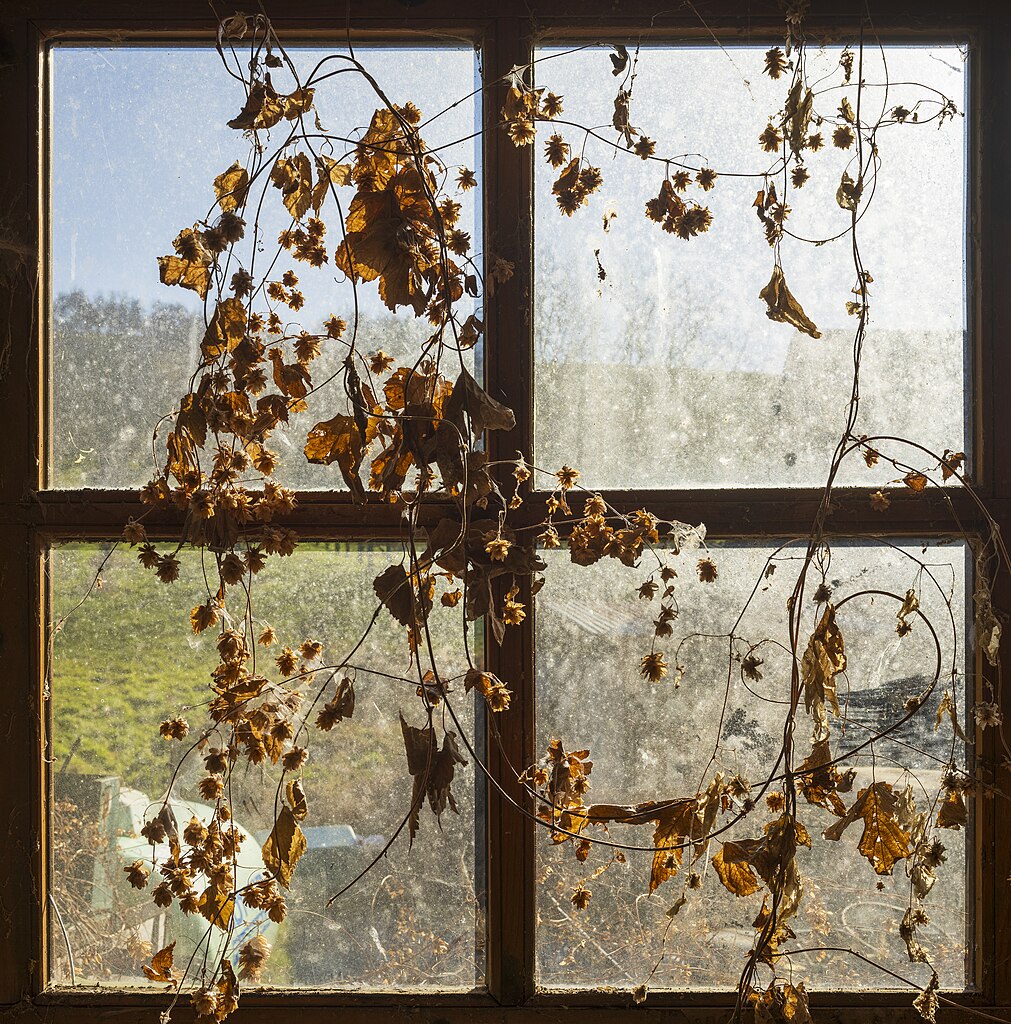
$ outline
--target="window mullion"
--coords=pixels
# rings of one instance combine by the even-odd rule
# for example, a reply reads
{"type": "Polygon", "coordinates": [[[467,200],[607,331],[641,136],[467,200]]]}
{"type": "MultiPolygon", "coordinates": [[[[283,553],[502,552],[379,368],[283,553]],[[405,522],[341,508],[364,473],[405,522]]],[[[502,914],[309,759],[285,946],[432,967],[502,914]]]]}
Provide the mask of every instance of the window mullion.
{"type": "MultiPolygon", "coordinates": [[[[486,386],[493,397],[508,404],[516,415],[516,426],[511,432],[491,432],[488,441],[492,460],[515,458],[517,451],[530,452],[532,433],[532,354],[531,323],[528,315],[532,268],[531,150],[515,148],[497,126],[501,96],[500,80],[516,65],[526,64],[532,55],[529,28],[521,19],[501,18],[491,27],[485,50],[484,144],[486,271],[497,257],[514,263],[514,276],[488,293],[486,386]]],[[[533,627],[529,579],[520,578],[520,599],[530,612],[523,624],[510,628],[501,647],[489,636],[486,640],[486,665],[513,690],[512,706],[505,715],[489,716],[488,759],[493,776],[503,786],[504,794],[493,785],[488,789],[488,984],[492,995],[502,1003],[521,1003],[533,990],[534,831],[512,801],[528,804],[512,773],[532,761],[534,717],[533,627]]]]}
{"type": "MultiPolygon", "coordinates": [[[[1003,124],[990,113],[1003,108],[1011,94],[1011,74],[1007,60],[1011,34],[1005,22],[980,35],[975,56],[978,69],[971,86],[979,91],[972,108],[974,138],[968,163],[978,197],[971,218],[979,250],[976,301],[977,412],[984,471],[991,473],[988,505],[1005,539],[1011,530],[1011,517],[1005,505],[1011,496],[1011,448],[1000,403],[1011,385],[1011,353],[1005,341],[1011,328],[1011,294],[1003,282],[1011,236],[1011,200],[1005,187],[1011,164],[1003,124]]],[[[1011,929],[1008,925],[1011,902],[1007,880],[1011,871],[1011,844],[1007,842],[1008,818],[999,796],[992,800],[983,787],[1006,785],[1007,771],[999,766],[1005,758],[996,729],[977,730],[977,788],[974,819],[975,877],[975,907],[976,981],[984,996],[999,1006],[1011,1002],[1011,977],[1004,966],[1011,957],[1011,929]]],[[[1011,719],[1011,693],[1000,682],[1000,667],[991,667],[977,651],[977,700],[999,700],[1005,723],[1011,719]]],[[[1006,564],[993,583],[992,604],[995,609],[1007,609],[1011,598],[1006,564]]],[[[1005,626],[1001,657],[1008,658],[1007,630],[1005,626]]]]}

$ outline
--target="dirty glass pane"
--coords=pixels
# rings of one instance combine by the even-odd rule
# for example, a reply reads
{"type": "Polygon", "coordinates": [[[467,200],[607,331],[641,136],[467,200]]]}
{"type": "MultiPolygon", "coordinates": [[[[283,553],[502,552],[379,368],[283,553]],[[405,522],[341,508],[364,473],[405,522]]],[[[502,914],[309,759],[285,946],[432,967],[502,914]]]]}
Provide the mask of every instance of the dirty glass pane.
{"type": "MultiPolygon", "coordinates": [[[[54,639],[50,699],[53,768],[51,981],[55,986],[145,986],[139,963],[153,951],[176,940],[175,963],[183,966],[207,934],[201,916],[185,917],[177,903],[162,911],[150,899],[156,875],[141,892],[130,887],[123,868],[152,850],[139,831],[152,805],[161,800],[185,750],[208,724],[209,674],[216,664],[214,630],[186,639],[189,609],[204,585],[197,553],[183,554],[181,580],[166,587],[121,550],[101,569],[102,585],[68,618],[54,639]],[[177,712],[192,725],[185,742],[168,742],[159,737],[159,722],[177,712]]],[[[425,724],[415,685],[388,676],[412,678],[405,632],[384,610],[356,656],[354,716],[321,733],[309,708],[319,689],[337,685],[321,670],[310,685],[294,724],[309,719],[309,758],[303,772],[310,813],[303,826],[309,844],[287,894],[289,916],[279,927],[262,911],[240,903],[231,939],[214,932],[211,957],[224,952],[235,962],[240,945],[259,932],[274,946],[262,981],[266,986],[384,990],[470,990],[483,982],[483,866],[475,851],[476,775],[469,753],[452,786],[460,814],[444,813],[440,823],[426,805],[412,850],[404,829],[383,859],[330,908],[326,901],[372,862],[400,827],[411,805],[412,791],[398,711],[414,726],[425,724]]],[[[371,580],[401,554],[378,546],[321,544],[301,546],[282,571],[269,565],[255,580],[256,633],[269,622],[283,645],[317,638],[325,643],[324,664],[342,661],[363,632],[375,608],[371,580]]],[[[240,764],[233,777],[234,821],[247,837],[239,855],[238,885],[246,885],[265,874],[259,851],[271,827],[277,770],[240,764]]],[[[101,545],[71,544],[50,551],[54,622],[78,604],[109,550],[101,545]]],[[[180,828],[195,814],[206,822],[212,809],[195,788],[205,773],[199,756],[178,772],[171,803],[180,828]]],[[[433,617],[435,650],[446,678],[456,677],[466,666],[452,612],[433,617]]],[[[468,740],[475,736],[474,706],[459,690],[453,705],[468,740]]],[[[275,677],[272,653],[259,647],[260,671],[275,677]]]]}
{"type": "MultiPolygon", "coordinates": [[[[175,410],[195,367],[205,326],[204,304],[194,292],[160,284],[157,257],[172,252],[172,239],[214,206],[213,179],[237,160],[246,161],[250,144],[225,123],[240,111],[245,97],[241,85],[228,75],[212,47],[64,46],[52,50],[52,218],[51,222],[52,348],[51,484],[59,488],[142,486],[152,475],[153,457],[164,458],[164,433],[153,447],[152,432],[162,416],[175,410]]],[[[414,102],[427,120],[479,85],[478,57],[471,47],[419,46],[356,47],[356,55],[396,103],[414,102]]],[[[361,352],[383,351],[413,363],[432,328],[403,309],[392,315],[377,297],[374,283],[357,289],[361,316],[357,343],[361,352]]],[[[311,411],[294,416],[287,430],[274,435],[282,464],[276,478],[290,486],[343,489],[338,468],[308,465],[301,451],[312,424],[331,417],[343,395],[339,380],[331,400],[324,389],[311,411]]],[[[353,290],[340,273],[292,262],[285,253],[275,277],[295,268],[306,303],[297,314],[287,311],[286,321],[318,334],[331,313],[353,322],[353,290]]],[[[354,146],[380,102],[360,78],[343,73],[319,84],[313,99],[322,125],[354,146]]],[[[480,120],[479,100],[471,97],[423,126],[422,137],[449,166],[448,191],[455,197],[456,168],[462,164],[480,174],[478,142],[472,137],[480,120]]],[[[266,174],[260,179],[267,196],[260,222],[259,253],[272,253],[279,232],[291,224],[266,174]]],[[[463,194],[460,228],[472,236],[471,254],[481,252],[480,188],[463,194]]],[[[322,356],[311,365],[314,384],[324,382],[341,366],[347,347],[324,343],[322,356]]],[[[332,199],[323,204],[330,261],[340,238],[339,220],[332,199]]],[[[327,50],[295,48],[290,53],[305,78],[327,50]]],[[[254,238],[250,224],[239,246],[247,265],[254,238]]],[[[345,213],[354,191],[350,186],[337,190],[345,213]]],[[[285,138],[280,126],[269,134],[275,147],[285,138]]],[[[458,309],[470,313],[474,301],[464,296],[458,309]]],[[[469,365],[481,368],[479,352],[470,351],[469,365]]],[[[278,89],[284,87],[283,71],[273,72],[278,89]]]]}
{"type": "MultiPolygon", "coordinates": [[[[564,96],[563,122],[597,127],[598,140],[565,123],[556,130],[603,175],[604,185],[569,218],[558,209],[552,186],[559,173],[541,155],[551,128],[541,125],[535,146],[535,454],[538,465],[554,469],[565,462],[581,470],[588,487],[816,486],[824,483],[830,458],[844,428],[852,380],[855,319],[845,310],[855,279],[848,213],[836,204],[836,190],[853,154],[831,146],[832,124],[820,126],[829,145],[806,159],[811,180],[789,193],[789,229],[807,239],[844,236],[818,247],[784,238],[781,256],[788,286],[824,336],[817,340],[768,318],[759,294],[770,279],[774,258],[752,204],[774,157],[762,152],[758,138],[785,100],[790,83],[763,75],[764,47],[646,46],[639,51],[630,110],[632,123],[656,141],[656,153],[722,172],[708,193],[692,182],[685,196],[710,208],[713,222],[708,232],[685,242],[644,217],[644,204],[659,192],[665,165],[614,151],[613,103],[618,86],[605,46],[557,56],[562,48],[540,50],[536,83],[564,96]]],[[[874,193],[857,230],[864,266],[873,276],[856,433],[909,437],[938,452],[968,450],[966,418],[973,407],[965,337],[966,120],[960,113],[941,126],[909,122],[882,129],[877,136],[880,161],[874,193]]],[[[864,52],[866,118],[935,98],[934,88],[965,110],[967,64],[959,46],[886,46],[887,75],[877,47],[864,52]]],[[[883,465],[869,471],[857,455],[844,465],[836,483],[880,486],[903,474],[883,465]]],[[[808,51],[810,80],[836,72],[841,47],[808,51]]],[[[834,117],[842,97],[857,97],[836,78],[816,102],[816,110],[834,117]]],[[[918,109],[936,114],[936,101],[918,109]]]]}
{"type": "MultiPolygon", "coordinates": [[[[649,651],[659,599],[641,601],[635,594],[646,575],[609,560],[584,569],[551,552],[547,581],[537,597],[537,705],[539,750],[557,736],[567,751],[588,748],[593,765],[586,802],[623,804],[694,796],[721,771],[726,779],[738,773],[755,785],[766,776],[780,748],[790,684],[789,640],[785,604],[794,587],[803,549],[736,542],[711,548],[719,577],[712,583],[699,582],[694,555],[674,561],[677,608],[671,637],[657,641],[671,667],[668,677],[652,685],[639,674],[639,659],[649,651]],[[762,640],[755,676],[744,676],[741,659],[762,640]],[[753,587],[755,597],[738,623],[753,587]]],[[[899,599],[912,587],[940,641],[942,677],[928,693],[922,711],[895,733],[844,759],[856,772],[852,791],[841,797],[847,809],[872,780],[910,789],[917,806],[936,822],[941,779],[947,764],[965,765],[966,752],[946,718],[935,732],[935,713],[947,688],[956,698],[960,724],[965,725],[968,551],[963,543],[835,543],[825,577],[835,603],[870,588],[898,596],[857,596],[837,611],[849,666],[837,679],[842,716],[830,719],[832,753],[844,755],[902,716],[904,701],[926,691],[935,672],[936,649],[925,621],[913,616],[907,636],[897,634],[899,599]]],[[[647,896],[652,853],[626,852],[626,861],[607,864],[616,851],[594,845],[586,862],[579,864],[569,843],[553,847],[546,833],[538,833],[537,966],[539,984],[549,989],[636,988],[659,961],[651,988],[734,990],[752,942],[763,893],[739,899],[722,887],[711,862],[717,841],[693,864],[686,852],[681,872],[647,896]],[[570,897],[582,881],[592,894],[586,909],[577,910],[570,897]],[[686,901],[672,919],[665,915],[682,895],[686,901]]],[[[819,840],[797,855],[805,892],[792,926],[798,937],[784,948],[849,947],[922,984],[930,980],[929,968],[910,963],[898,927],[912,896],[906,859],[881,876],[857,850],[862,824],[858,820],[837,843],[819,840]]],[[[965,829],[929,828],[943,842],[945,860],[923,905],[931,920],[917,931],[947,989],[963,989],[967,981],[968,846],[965,829]]],[[[852,957],[827,951],[790,957],[792,979],[820,989],[889,989],[894,980],[852,957]]],[[[762,802],[744,822],[720,836],[718,841],[756,837],[776,813],[762,802]]],[[[838,818],[798,797],[798,818],[816,838],[838,818]]],[[[653,827],[613,824],[606,839],[651,848],[653,827]]],[[[812,724],[801,703],[796,724],[797,763],[810,753],[812,724]]],[[[821,612],[811,597],[820,577],[814,572],[804,598],[802,646],[821,612]]],[[[721,813],[717,828],[732,819],[721,813]]]]}

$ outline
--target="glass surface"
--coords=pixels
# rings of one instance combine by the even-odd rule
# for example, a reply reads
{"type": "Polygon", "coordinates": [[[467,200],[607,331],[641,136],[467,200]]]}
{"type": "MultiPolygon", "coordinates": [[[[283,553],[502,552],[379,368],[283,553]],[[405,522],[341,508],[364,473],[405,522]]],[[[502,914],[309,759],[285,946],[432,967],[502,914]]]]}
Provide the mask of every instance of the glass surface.
{"type": "MultiPolygon", "coordinates": [[[[51,983],[58,985],[144,986],[139,962],[173,940],[178,973],[207,933],[201,916],[184,917],[177,904],[160,911],[150,899],[156,875],[141,892],[129,886],[123,867],[150,854],[151,846],[138,834],[146,813],[161,800],[183,754],[208,722],[209,674],[217,663],[214,630],[189,637],[188,612],[204,585],[198,554],[183,553],[181,580],[167,587],[120,549],[101,571],[103,583],[68,619],[54,640],[50,698],[53,760],[51,983]],[[191,724],[187,740],[167,742],[159,736],[159,722],[178,712],[191,724]]],[[[310,811],[302,825],[308,844],[287,894],[288,918],[278,927],[263,912],[241,906],[231,940],[214,931],[211,958],[225,950],[235,963],[239,946],[259,931],[274,947],[261,982],[267,986],[384,990],[469,990],[483,981],[483,868],[475,853],[476,776],[472,759],[460,742],[467,765],[457,767],[453,789],[461,813],[445,812],[439,822],[426,804],[412,850],[404,829],[383,859],[330,908],[326,902],[373,861],[400,827],[411,806],[412,791],[398,711],[415,727],[425,723],[415,685],[367,672],[364,667],[412,679],[405,632],[383,609],[363,646],[353,657],[356,698],[354,716],[321,733],[309,707],[330,673],[320,672],[307,688],[301,716],[309,718],[309,759],[302,773],[310,811]]],[[[364,631],[375,608],[372,579],[401,555],[378,546],[304,544],[281,568],[273,559],[254,581],[255,634],[270,623],[280,642],[294,647],[306,638],[325,642],[324,664],[341,662],[364,631]]],[[[271,827],[278,769],[253,767],[240,760],[233,774],[233,820],[248,835],[239,855],[238,883],[245,886],[265,872],[259,850],[271,827]]],[[[73,543],[50,551],[54,622],[79,604],[109,549],[98,545],[73,543]]],[[[206,772],[198,755],[180,771],[171,798],[181,829],[194,813],[206,822],[212,809],[195,788],[206,772]]],[[[447,679],[466,669],[454,612],[438,607],[432,618],[435,652],[447,679]]],[[[457,684],[452,703],[469,740],[475,736],[474,705],[457,684]]],[[[260,671],[276,679],[273,650],[257,652],[260,671]]],[[[436,714],[437,734],[458,729],[441,713],[436,714]]]]}
{"type": "MultiPolygon", "coordinates": [[[[197,363],[205,323],[205,306],[195,292],[160,284],[157,258],[172,251],[172,239],[214,207],[213,179],[237,160],[245,164],[250,142],[225,123],[240,111],[246,95],[211,47],[67,46],[52,49],[52,358],[51,485],[57,487],[131,487],[146,484],[165,452],[164,432],[152,447],[152,432],[162,417],[176,409],[197,363]]],[[[409,47],[356,47],[356,55],[396,103],[414,102],[423,113],[422,137],[449,167],[447,192],[462,202],[460,228],[471,235],[471,255],[482,252],[480,147],[473,135],[480,122],[479,94],[439,113],[480,86],[478,56],[472,48],[421,45],[409,47]],[[454,181],[461,164],[476,172],[480,187],[457,197],[454,181]]],[[[271,278],[294,268],[306,303],[297,314],[280,307],[284,319],[317,334],[332,313],[352,324],[355,305],[351,286],[332,264],[341,229],[332,198],[323,205],[330,262],[319,271],[282,255],[271,278]]],[[[273,438],[282,463],[276,475],[282,484],[307,488],[345,489],[337,466],[308,465],[301,450],[312,425],[345,410],[341,376],[273,438]]],[[[391,314],[377,296],[375,283],[358,285],[360,317],[357,345],[364,354],[380,350],[413,365],[433,328],[406,309],[391,314]]],[[[350,152],[380,102],[361,77],[343,73],[318,84],[313,103],[327,131],[346,138],[350,152]]],[[[248,210],[256,208],[258,186],[266,190],[258,251],[273,256],[278,233],[291,223],[266,173],[252,192],[248,210]]],[[[323,355],[310,366],[316,386],[340,369],[347,350],[343,343],[323,343],[323,355]]],[[[328,50],[293,48],[290,54],[304,79],[328,50]]],[[[253,236],[251,222],[237,248],[248,262],[253,236]]],[[[336,190],[345,213],[355,190],[347,185],[336,190]]],[[[481,371],[479,347],[464,354],[468,367],[481,371]]],[[[269,132],[271,146],[284,140],[289,121],[269,132]]],[[[464,319],[476,306],[466,295],[456,306],[464,319]]],[[[286,89],[284,71],[274,70],[276,88],[286,89]]],[[[330,156],[340,161],[344,153],[336,146],[330,156]]]]}
{"type": "MultiPolygon", "coordinates": [[[[768,318],[759,293],[770,279],[774,260],[753,202],[775,157],[762,151],[757,139],[787,98],[789,75],[775,82],[762,73],[765,47],[647,46],[638,53],[630,120],[656,142],[656,154],[722,172],[708,193],[692,182],[685,197],[711,208],[710,230],[686,242],[644,217],[644,204],[659,193],[665,164],[614,151],[612,122],[617,85],[606,47],[560,55],[561,47],[538,50],[537,84],[564,96],[563,122],[596,127],[600,140],[566,124],[556,128],[576,154],[603,171],[604,185],[570,219],[559,210],[551,188],[559,173],[542,156],[552,127],[541,124],[535,146],[535,461],[546,469],[574,465],[589,488],[815,486],[824,484],[831,455],[843,431],[851,390],[855,318],[845,310],[856,278],[850,234],[818,247],[784,238],[781,258],[788,286],[823,335],[819,340],[768,318]]],[[[872,201],[865,203],[857,234],[864,267],[872,276],[856,435],[890,434],[909,438],[933,450],[969,451],[971,433],[964,424],[973,406],[965,337],[966,119],[960,114],[942,125],[905,123],[881,129],[876,138],[881,160],[872,201]]],[[[965,54],[957,46],[886,46],[888,89],[880,50],[864,51],[865,120],[941,92],[964,111],[967,77],[965,54]]],[[[801,237],[820,240],[847,231],[851,215],[836,203],[836,191],[854,153],[833,148],[829,122],[820,127],[828,146],[806,158],[810,181],[789,193],[787,227],[801,237]]],[[[869,471],[857,453],[845,463],[836,483],[877,487],[904,474],[882,464],[869,471]]],[[[808,75],[813,83],[837,71],[840,47],[808,50],[808,75]]],[[[857,99],[836,74],[814,109],[834,118],[842,98],[857,99]]],[[[897,448],[919,469],[922,456],[897,448]]]]}
{"type": "MultiPolygon", "coordinates": [[[[563,552],[546,552],[550,566],[536,606],[538,751],[558,736],[566,751],[588,749],[593,764],[586,804],[689,798],[710,784],[716,771],[758,782],[767,775],[781,746],[790,682],[789,634],[785,605],[797,578],[803,548],[737,543],[711,547],[719,578],[708,584],[697,579],[694,555],[675,560],[677,615],[671,637],[657,641],[671,667],[669,677],[651,685],[639,673],[640,658],[649,651],[659,598],[643,602],[635,594],[646,575],[608,560],[588,568],[571,565],[563,552]],[[759,679],[743,677],[741,658],[761,640],[759,679]],[[674,683],[677,664],[685,669],[679,686],[674,683]]],[[[686,851],[680,873],[647,896],[652,853],[630,852],[594,877],[616,851],[595,845],[584,864],[577,861],[571,844],[553,846],[544,830],[537,834],[537,977],[548,989],[635,988],[658,963],[650,988],[734,990],[752,942],[763,893],[739,899],[722,886],[710,861],[724,840],[756,837],[776,814],[761,801],[748,819],[719,837],[693,866],[686,851]],[[570,896],[582,881],[593,895],[584,910],[575,909],[570,896]],[[672,919],[666,913],[682,895],[687,900],[672,919]],[[701,877],[701,888],[690,887],[692,871],[701,877]]],[[[852,791],[841,797],[847,809],[872,781],[892,783],[897,794],[910,784],[919,812],[929,807],[936,821],[938,789],[946,763],[965,764],[965,750],[946,718],[935,732],[935,714],[946,688],[954,691],[961,725],[965,728],[968,550],[962,543],[834,543],[826,578],[836,602],[868,588],[903,595],[913,587],[942,645],[942,675],[917,716],[890,735],[844,760],[856,773],[852,791]]],[[[857,850],[862,823],[851,824],[837,843],[816,838],[838,818],[798,796],[798,818],[815,838],[814,850],[798,849],[805,893],[797,916],[789,922],[798,937],[784,949],[833,946],[854,949],[902,976],[927,984],[930,969],[910,962],[897,929],[912,896],[905,859],[881,876],[857,850]]],[[[848,664],[837,680],[842,718],[829,715],[832,753],[841,757],[902,716],[904,700],[923,692],[935,670],[935,647],[926,623],[912,616],[909,635],[897,635],[899,601],[878,595],[855,598],[837,611],[848,664]]],[[[946,862],[937,869],[938,881],[923,905],[931,921],[917,930],[946,988],[966,987],[967,871],[965,830],[931,829],[945,847],[946,862]]],[[[890,989],[895,980],[850,956],[828,952],[790,956],[792,979],[819,989],[890,989]]],[[[604,839],[651,848],[653,827],[612,824],[604,839]]],[[[804,600],[801,652],[821,613],[812,598],[820,576],[812,570],[804,600]]],[[[810,754],[812,723],[801,702],[795,732],[797,765],[810,754]]],[[[732,816],[720,814],[718,828],[732,816]]]]}

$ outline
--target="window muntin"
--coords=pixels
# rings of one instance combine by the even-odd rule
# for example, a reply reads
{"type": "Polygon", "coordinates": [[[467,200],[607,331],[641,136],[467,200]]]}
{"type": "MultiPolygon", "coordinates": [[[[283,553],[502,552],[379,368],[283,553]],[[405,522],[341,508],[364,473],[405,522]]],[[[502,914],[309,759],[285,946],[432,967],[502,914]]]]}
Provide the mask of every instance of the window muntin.
{"type": "MultiPolygon", "coordinates": [[[[759,73],[765,47],[648,44],[639,53],[631,105],[632,121],[656,139],[658,154],[685,154],[686,165],[755,175],[718,178],[713,191],[687,190],[714,215],[709,232],[685,242],[644,218],[644,204],[658,193],[665,166],[612,153],[614,84],[606,54],[596,47],[547,60],[537,68],[538,81],[566,98],[562,120],[598,127],[599,140],[560,124],[558,132],[604,174],[604,187],[569,219],[559,211],[551,187],[559,172],[535,155],[535,446],[537,464],[578,466],[589,486],[605,488],[821,487],[849,401],[855,318],[846,314],[845,299],[855,281],[848,212],[836,206],[835,191],[855,152],[833,149],[830,124],[821,126],[827,148],[808,157],[809,182],[788,194],[788,228],[803,238],[841,237],[819,248],[784,238],[781,257],[789,286],[824,336],[817,340],[768,318],[760,297],[774,260],[752,205],[757,191],[770,185],[760,175],[777,157],[761,153],[757,138],[785,98],[786,86],[759,73]]],[[[905,436],[935,450],[971,451],[973,397],[966,327],[966,118],[959,116],[941,126],[906,123],[881,133],[877,185],[857,228],[864,265],[872,274],[870,318],[862,361],[860,433],[905,436]]],[[[864,50],[864,79],[895,84],[864,93],[873,115],[935,95],[917,82],[936,88],[965,110],[968,77],[965,47],[953,45],[886,46],[864,50]]],[[[857,457],[843,463],[837,484],[879,487],[897,475],[883,464],[870,473],[857,457]]],[[[806,52],[811,80],[837,69],[840,45],[806,52]]],[[[854,88],[818,98],[818,107],[828,114],[854,88]]],[[[536,51],[548,59],[571,47],[553,46],[536,51]]]]}
{"type": "MultiPolygon", "coordinates": [[[[52,361],[51,485],[59,488],[144,486],[164,451],[164,437],[152,444],[152,429],[187,389],[205,329],[204,304],[195,293],[159,283],[157,257],[172,252],[172,238],[214,205],[213,179],[250,151],[242,133],[226,126],[245,102],[241,86],[228,77],[213,47],[60,45],[52,48],[52,217],[51,221],[52,361]]],[[[357,46],[355,55],[383,82],[390,80],[392,102],[414,102],[428,121],[421,129],[426,142],[451,167],[480,165],[480,64],[473,46],[357,46]],[[464,101],[446,111],[451,99],[464,101]]],[[[342,152],[312,137],[315,121],[307,120],[308,146],[339,161],[347,158],[380,101],[361,78],[343,73],[316,85],[314,108],[327,131],[349,139],[342,152]]],[[[380,350],[412,363],[431,330],[408,311],[389,312],[370,285],[360,285],[358,347],[365,352],[380,350]]],[[[352,287],[338,270],[329,275],[292,262],[284,252],[277,264],[277,278],[291,265],[296,270],[306,305],[287,319],[317,333],[331,313],[352,321],[352,287]]],[[[324,416],[319,408],[292,415],[289,429],[277,434],[284,461],[276,477],[283,485],[306,489],[346,489],[339,472],[306,462],[300,451],[307,431],[324,416]]],[[[248,268],[255,208],[261,190],[268,193],[259,216],[261,261],[275,253],[278,233],[291,223],[269,180],[270,148],[263,173],[250,195],[246,236],[237,246],[248,268]]],[[[473,252],[482,252],[480,186],[466,195],[459,227],[471,236],[473,252]]],[[[327,345],[311,370],[317,386],[341,369],[343,345],[327,345]]],[[[303,77],[333,48],[294,46],[289,51],[303,77]]],[[[323,210],[331,253],[339,241],[339,217],[329,196],[323,210]]],[[[480,345],[462,355],[470,371],[481,370],[480,345]]],[[[284,121],[269,134],[274,148],[286,138],[291,123],[284,121]]],[[[464,319],[476,307],[473,298],[462,296],[457,306],[464,319]]],[[[345,211],[355,189],[350,185],[336,190],[345,211]]],[[[274,70],[279,89],[285,72],[274,70]]]]}

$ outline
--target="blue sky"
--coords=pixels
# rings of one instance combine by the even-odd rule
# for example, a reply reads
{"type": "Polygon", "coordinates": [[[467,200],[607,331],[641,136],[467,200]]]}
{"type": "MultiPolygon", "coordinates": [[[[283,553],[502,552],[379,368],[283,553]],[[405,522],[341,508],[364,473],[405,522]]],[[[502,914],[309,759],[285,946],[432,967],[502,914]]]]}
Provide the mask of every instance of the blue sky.
{"type": "MultiPolygon", "coordinates": [[[[213,47],[116,47],[64,46],[53,51],[53,153],[52,270],[54,293],[70,290],[126,294],[144,301],[180,301],[197,310],[201,302],[191,293],[159,284],[157,256],[172,252],[171,242],[179,230],[206,216],[214,200],[212,179],[236,160],[245,163],[250,147],[242,132],[226,127],[245,102],[242,84],[227,74],[213,47]]],[[[463,97],[475,88],[478,63],[472,48],[357,48],[356,55],[397,103],[411,99],[427,117],[440,110],[448,98],[463,97]]],[[[326,129],[351,138],[379,103],[363,78],[344,74],[320,85],[315,104],[326,129]]],[[[430,148],[473,134],[479,102],[472,100],[438,118],[423,134],[430,148]]],[[[265,235],[270,243],[287,220],[277,190],[269,188],[265,235]]],[[[470,140],[443,152],[447,163],[476,167],[480,141],[470,140]]],[[[325,51],[292,50],[291,54],[305,75],[325,51]]],[[[332,285],[325,304],[338,306],[347,299],[332,285]]],[[[291,88],[280,71],[273,72],[278,90],[291,88]]],[[[472,202],[465,210],[465,227],[473,232],[472,202]]],[[[282,136],[280,125],[272,134],[275,145],[282,136]]],[[[362,290],[367,304],[374,288],[362,290]]]]}
{"type": "MultiPolygon", "coordinates": [[[[201,306],[194,295],[159,284],[156,257],[169,252],[177,231],[206,215],[213,202],[211,179],[249,151],[243,134],[225,125],[241,108],[245,93],[210,47],[66,46],[54,50],[52,270],[54,293],[75,288],[201,306]]],[[[742,368],[769,369],[782,362],[789,339],[785,327],[768,324],[755,294],[768,278],[769,253],[750,209],[760,179],[724,179],[705,198],[716,218],[709,234],[687,244],[659,232],[641,218],[642,201],[656,192],[658,166],[622,157],[591,141],[586,155],[604,169],[605,187],[571,220],[557,215],[550,190],[554,174],[538,160],[537,228],[541,295],[578,289],[578,310],[620,331],[624,307],[653,302],[673,329],[681,306],[706,322],[706,331],[739,336],[742,368]],[[610,294],[596,295],[596,265],[590,254],[597,248],[610,275],[610,294]],[[603,212],[618,212],[610,233],[601,230],[603,212]]],[[[879,191],[862,225],[862,243],[875,278],[873,322],[887,329],[960,330],[963,325],[965,122],[960,117],[939,131],[932,126],[900,125],[880,134],[883,161],[879,191]]],[[[698,162],[721,169],[762,171],[769,161],[752,142],[783,98],[784,86],[762,75],[760,49],[653,48],[638,66],[632,114],[665,152],[698,151],[698,162]]],[[[372,48],[358,48],[357,55],[397,101],[414,100],[427,116],[476,88],[479,60],[471,48],[372,48]]],[[[789,283],[820,327],[849,327],[838,286],[853,274],[848,238],[820,248],[785,242],[783,257],[789,283]]],[[[592,124],[608,124],[615,85],[605,53],[596,48],[541,63],[537,82],[565,95],[567,119],[592,124]]],[[[814,237],[844,229],[849,217],[831,198],[849,155],[830,150],[810,158],[811,183],[793,196],[793,229],[814,237]]],[[[920,82],[940,88],[964,108],[966,74],[958,48],[893,47],[888,54],[888,77],[893,83],[920,82]]],[[[342,74],[320,86],[315,101],[326,128],[353,137],[378,102],[360,77],[342,74]]],[[[470,135],[478,128],[479,97],[441,116],[423,132],[430,148],[470,135]]],[[[342,313],[350,298],[329,279],[307,294],[307,314],[342,313]]],[[[867,93],[885,108],[929,95],[919,86],[899,84],[867,93]]],[[[447,163],[480,169],[480,141],[472,139],[443,152],[447,163]]],[[[277,191],[269,188],[264,236],[270,244],[285,222],[277,191]]],[[[810,52],[812,77],[832,70],[839,57],[838,48],[810,52]]],[[[885,81],[881,57],[868,50],[864,75],[870,83],[885,81]]],[[[322,51],[292,50],[295,61],[306,75],[322,51]]],[[[372,287],[361,291],[366,311],[379,311],[372,287]]],[[[841,92],[820,98],[818,107],[829,114],[841,92]]],[[[474,233],[473,201],[465,204],[464,227],[474,233]]]]}

